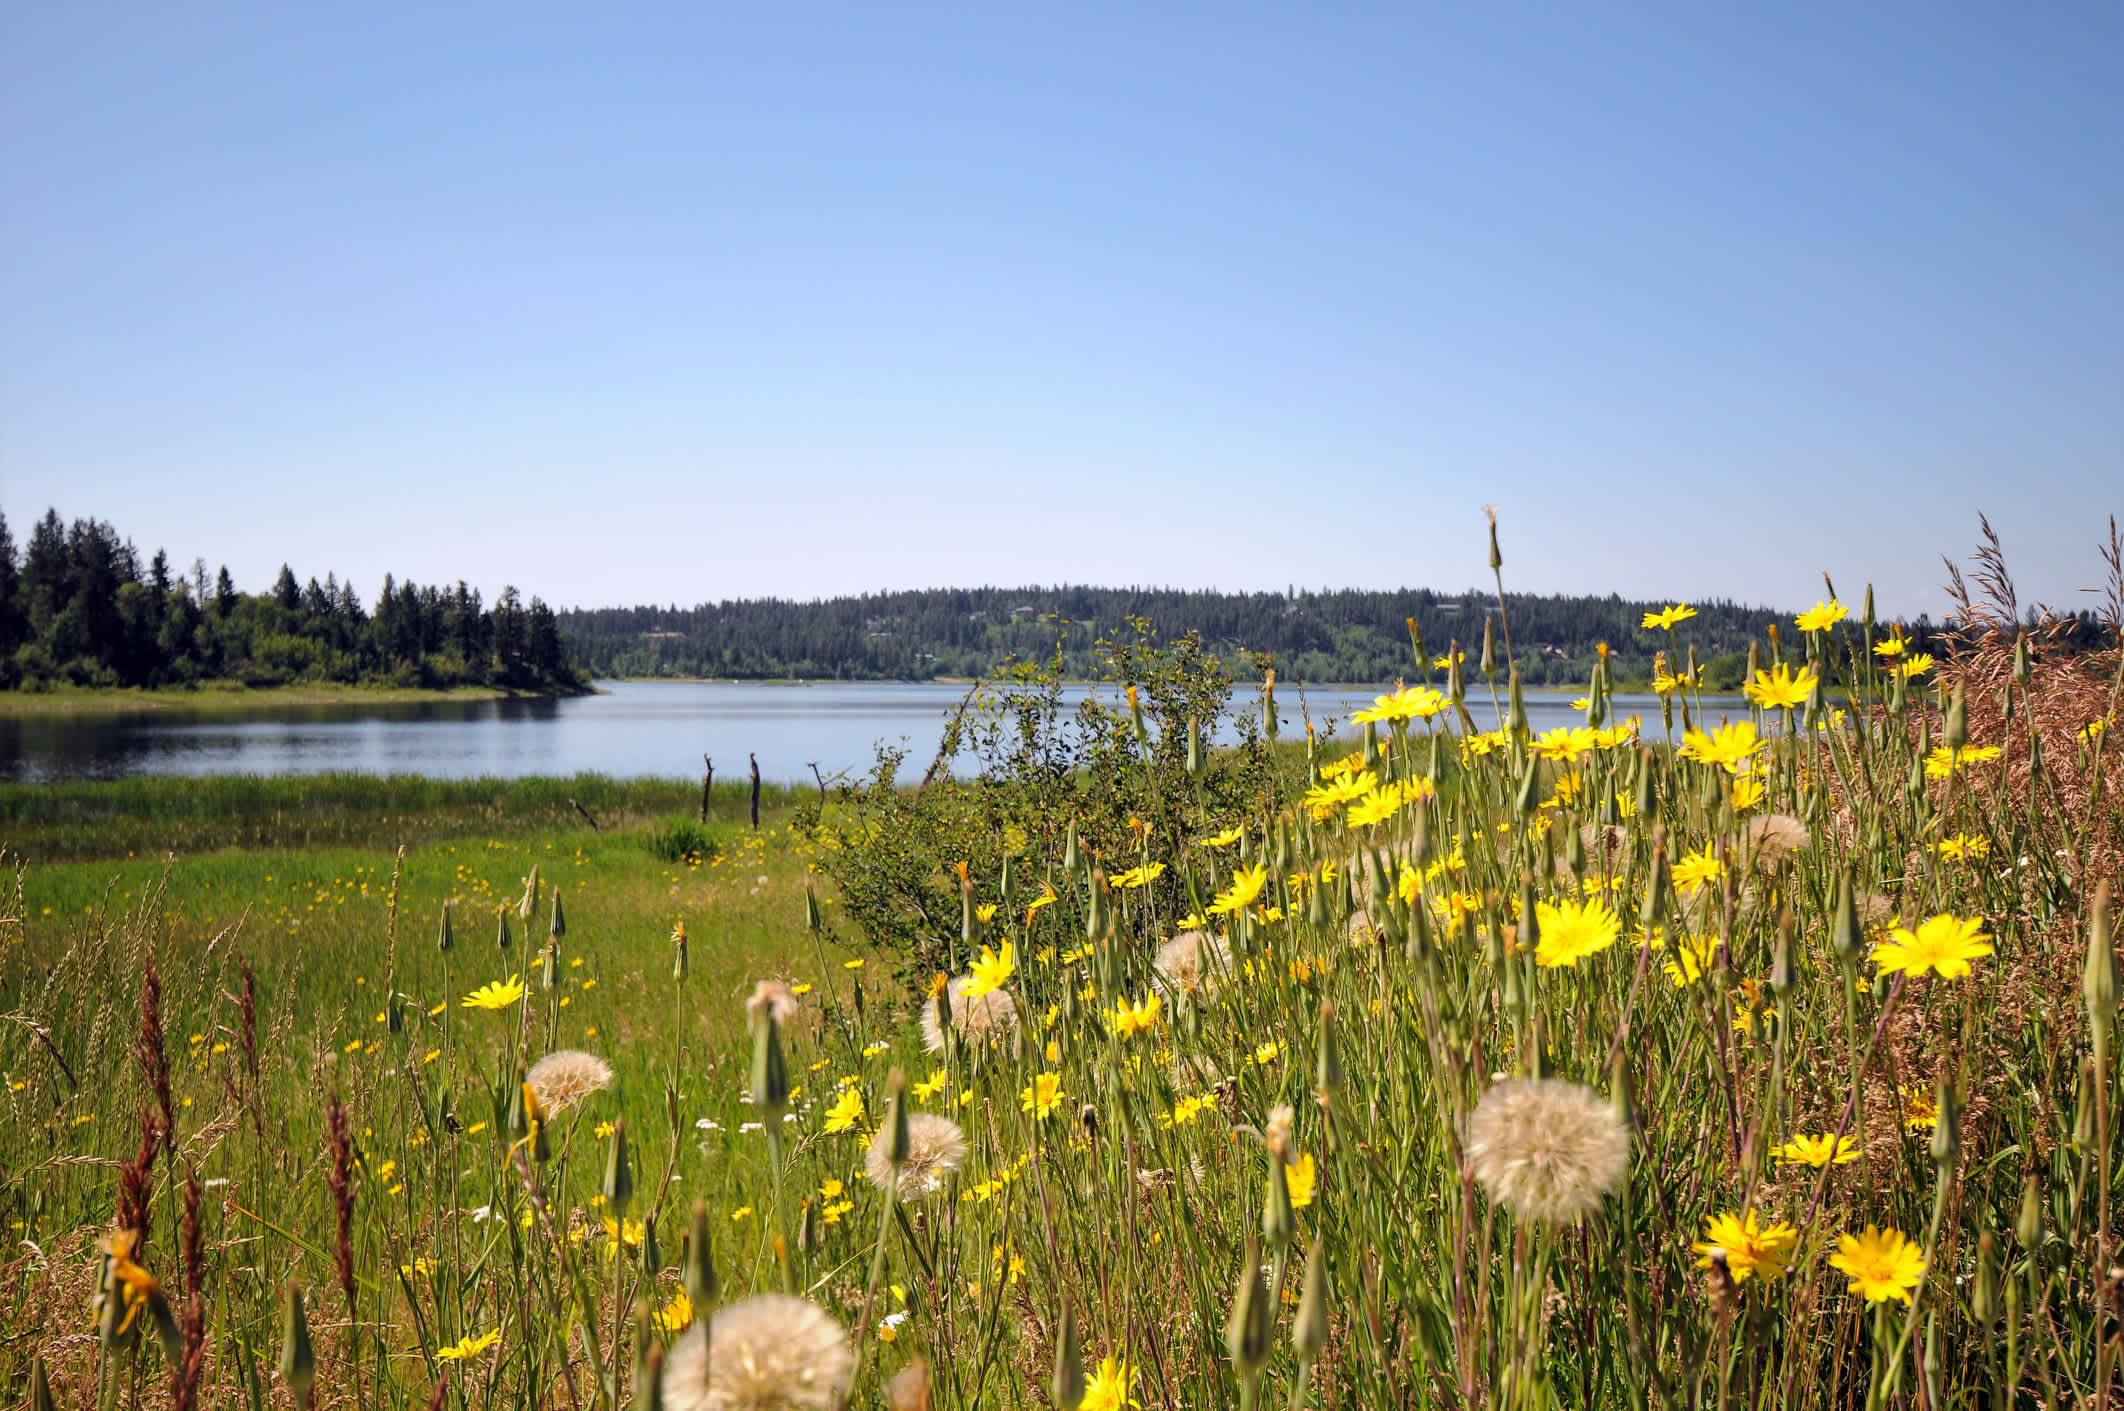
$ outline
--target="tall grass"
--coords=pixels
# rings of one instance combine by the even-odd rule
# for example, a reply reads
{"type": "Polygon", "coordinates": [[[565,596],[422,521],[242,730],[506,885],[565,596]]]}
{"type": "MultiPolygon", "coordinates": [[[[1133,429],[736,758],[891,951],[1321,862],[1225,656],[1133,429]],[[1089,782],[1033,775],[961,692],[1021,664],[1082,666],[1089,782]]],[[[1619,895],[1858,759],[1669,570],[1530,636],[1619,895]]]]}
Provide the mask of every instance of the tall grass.
{"type": "Polygon", "coordinates": [[[1758,704],[1724,726],[1677,680],[1657,721],[1614,721],[1596,668],[1582,728],[1531,737],[1499,680],[1494,728],[1441,740],[1442,721],[1488,705],[1476,666],[1384,697],[1363,740],[1314,746],[1249,802],[1215,785],[1215,758],[1155,782],[1185,795],[1121,855],[1001,822],[967,852],[1009,863],[955,874],[954,987],[903,997],[804,886],[814,865],[871,840],[857,812],[703,866],[725,889],[686,910],[687,929],[611,924],[592,865],[500,843],[457,912],[451,950],[436,946],[441,854],[376,859],[365,918],[322,951],[271,924],[206,938],[170,924],[173,883],[144,886],[54,936],[37,932],[34,871],[4,920],[8,940],[0,1208],[21,1244],[0,1291],[24,1336],[0,1341],[0,1371],[27,1397],[34,1353],[64,1405],[178,1397],[188,1365],[202,1404],[376,1406],[807,1405],[1160,1406],[2102,1406],[2116,1395],[2116,952],[2098,891],[2119,858],[2116,650],[2068,660],[2010,633],[1916,671],[1883,624],[1828,606],[1759,643],[1758,704]],[[612,1086],[544,1119],[521,1074],[555,1049],[594,1049],[613,1066],[612,1086]],[[766,950],[712,979],[726,906],[779,907],[766,950]],[[512,901],[513,950],[497,950],[495,907],[512,901]],[[198,1239],[179,1235],[196,1173],[198,1239]]]}

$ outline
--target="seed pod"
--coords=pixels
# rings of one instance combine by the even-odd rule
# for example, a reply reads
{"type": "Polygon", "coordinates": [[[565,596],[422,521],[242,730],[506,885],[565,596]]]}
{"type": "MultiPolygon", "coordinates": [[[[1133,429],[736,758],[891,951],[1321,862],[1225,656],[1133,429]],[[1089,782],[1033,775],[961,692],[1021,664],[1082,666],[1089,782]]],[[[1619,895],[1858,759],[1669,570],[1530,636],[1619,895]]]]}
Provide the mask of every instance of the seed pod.
{"type": "Polygon", "coordinates": [[[779,1025],[771,1013],[763,1009],[757,1021],[755,1031],[755,1047],[751,1079],[753,1105],[765,1121],[777,1121],[787,1106],[790,1086],[786,1063],[779,1037],[779,1025]]]}
{"type": "Polygon", "coordinates": [[[552,892],[549,931],[550,936],[557,942],[567,934],[567,926],[560,887],[556,887],[552,892]]]}
{"type": "Polygon", "coordinates": [[[506,907],[497,907],[498,923],[496,937],[497,949],[508,950],[513,944],[508,919],[508,911],[506,907]]]}
{"type": "Polygon", "coordinates": [[[1225,1329],[1226,1348],[1242,1381],[1249,1381],[1257,1376],[1268,1359],[1272,1337],[1273,1312],[1261,1264],[1261,1249],[1258,1241],[1250,1237],[1246,1240],[1236,1294],[1225,1329]]]}
{"type": "Polygon", "coordinates": [[[1876,623],[1873,585],[1869,583],[1866,587],[1862,605],[1861,620],[1862,627],[1870,632],[1876,623]]]}
{"type": "Polygon", "coordinates": [[[1930,1149],[1933,1162],[1943,1175],[1952,1168],[1960,1149],[1960,1103],[1959,1096],[1951,1071],[1942,1071],[1936,1090],[1936,1115],[1930,1149]]]}
{"type": "Polygon", "coordinates": [[[1866,954],[1866,936],[1857,914],[1855,882],[1852,869],[1847,865],[1839,881],[1831,930],[1831,944],[1834,952],[1847,969],[1855,968],[1866,954]]]}
{"type": "Polygon", "coordinates": [[[1309,1250],[1298,1311],[1291,1332],[1291,1341],[1294,1352],[1301,1363],[1314,1362],[1324,1347],[1328,1332],[1327,1285],[1324,1243],[1317,1232],[1309,1250]]]}
{"type": "Polygon", "coordinates": [[[907,1083],[904,1071],[894,1067],[887,1080],[887,1106],[886,1125],[891,1134],[888,1150],[888,1159],[893,1167],[898,1168],[906,1163],[911,1153],[911,1138],[905,1099],[907,1083]]]}
{"type": "Polygon", "coordinates": [[[1087,1390],[1080,1342],[1073,1305],[1065,1301],[1062,1310],[1055,1345],[1055,1353],[1050,1389],[1055,1411],[1078,1411],[1084,1400],[1087,1390]]]}
{"type": "Polygon", "coordinates": [[[1064,846],[1061,864],[1064,871],[1074,873],[1079,865],[1079,848],[1076,823],[1072,820],[1066,827],[1064,846]]]}
{"type": "Polygon", "coordinates": [[[2025,685],[2031,677],[2031,656],[2029,633],[2025,629],[2018,633],[2016,640],[2013,667],[2013,679],[2017,682],[2025,685]]]}
{"type": "Polygon", "coordinates": [[[2105,1060],[2111,1026],[2118,1012],[2119,982],[2117,957],[2113,945],[2110,915],[2110,884],[2106,879],[2098,885],[2090,908],[2086,960],[2083,970],[2083,992],[2097,1055],[2105,1060]]]}
{"type": "Polygon", "coordinates": [[[1498,539],[1496,518],[1494,512],[1489,515],[1489,565],[1494,572],[1501,568],[1502,560],[1498,539]]]}
{"type": "Polygon", "coordinates": [[[2043,1210],[2038,1178],[2036,1171],[2028,1170],[2023,1174],[2021,1199],[2015,1231],[2016,1242],[2024,1254],[2032,1254],[2040,1249],[2044,1243],[2043,1210]]]}
{"type": "Polygon", "coordinates": [[[298,1408],[309,1408],[315,1379],[315,1359],[300,1286],[291,1280],[287,1288],[283,1311],[282,1345],[279,1372],[298,1408]]]}
{"type": "Polygon", "coordinates": [[[1788,909],[1781,914],[1774,943],[1772,967],[1769,983],[1773,993],[1782,998],[1790,994],[1796,984],[1793,933],[1794,917],[1788,909]]]}
{"type": "Polygon", "coordinates": [[[976,945],[982,934],[982,928],[975,902],[973,887],[968,875],[962,870],[959,880],[960,886],[962,941],[969,947],[976,945]]]}
{"type": "Polygon", "coordinates": [[[1652,753],[1648,747],[1640,753],[1635,790],[1635,816],[1639,819],[1648,821],[1655,818],[1658,806],[1657,779],[1658,770],[1652,753]]]}
{"type": "Polygon", "coordinates": [[[1316,1083],[1321,1093],[1330,1097],[1340,1091],[1345,1081],[1334,1020],[1334,1009],[1331,1001],[1323,1000],[1320,1007],[1319,1051],[1316,1073],[1316,1083]]]}
{"type": "Polygon", "coordinates": [[[805,907],[804,918],[806,930],[815,933],[821,929],[823,918],[813,886],[807,882],[804,897],[805,907]]]}
{"type": "Polygon", "coordinates": [[[1496,670],[1494,643],[1494,619],[1486,616],[1484,622],[1483,640],[1479,666],[1480,671],[1486,679],[1494,677],[1496,670]]]}
{"type": "Polygon", "coordinates": [[[1943,743],[1951,750],[1960,750],[1968,741],[1965,687],[1959,679],[1954,683],[1944,719],[1943,743]]]}
{"type": "Polygon", "coordinates": [[[1269,1153],[1269,1178],[1262,1219],[1263,1241],[1271,1251],[1280,1251],[1288,1245],[1294,1233],[1295,1217],[1289,1193],[1287,1171],[1282,1153],[1272,1149],[1269,1153]]]}
{"type": "Polygon", "coordinates": [[[445,953],[449,952],[454,946],[450,904],[446,901],[441,905],[438,938],[438,950],[445,953]]]}
{"type": "Polygon", "coordinates": [[[1539,784],[1540,770],[1538,757],[1529,754],[1515,802],[1515,808],[1518,815],[1523,818],[1533,814],[1539,806],[1539,784]]]}
{"type": "Polygon", "coordinates": [[[644,1279],[652,1282],[663,1267],[662,1256],[658,1234],[658,1215],[653,1211],[645,1217],[643,1224],[642,1263],[644,1279]]]}
{"type": "Polygon", "coordinates": [[[1465,700],[1465,686],[1462,659],[1463,654],[1456,638],[1450,642],[1448,660],[1447,695],[1457,705],[1465,700]]]}
{"type": "Polygon", "coordinates": [[[602,1193],[608,1206],[617,1218],[623,1218],[632,1201],[634,1184],[624,1119],[616,1119],[613,1124],[603,1182],[602,1193]]]}
{"type": "Polygon", "coordinates": [[[1087,912],[1087,935],[1090,940],[1097,941],[1103,938],[1108,931],[1107,910],[1107,885],[1103,870],[1095,868],[1090,879],[1087,912]]]}
{"type": "Polygon", "coordinates": [[[703,1200],[696,1200],[693,1210],[692,1220],[683,1255],[682,1279],[684,1288],[699,1317],[705,1320],[719,1296],[719,1281],[713,1262],[708,1204],[703,1200]]]}
{"type": "Polygon", "coordinates": [[[1507,722],[1508,731],[1515,736],[1525,736],[1529,727],[1520,675],[1515,667],[1510,674],[1508,685],[1509,692],[1507,722]]]}
{"type": "Polygon", "coordinates": [[[1996,1324],[1998,1316],[1997,1295],[1997,1257],[1993,1235],[1987,1230],[1980,1237],[1977,1250],[1975,1279],[1971,1300],[1972,1318],[1980,1329],[1988,1330],[1996,1324]]]}

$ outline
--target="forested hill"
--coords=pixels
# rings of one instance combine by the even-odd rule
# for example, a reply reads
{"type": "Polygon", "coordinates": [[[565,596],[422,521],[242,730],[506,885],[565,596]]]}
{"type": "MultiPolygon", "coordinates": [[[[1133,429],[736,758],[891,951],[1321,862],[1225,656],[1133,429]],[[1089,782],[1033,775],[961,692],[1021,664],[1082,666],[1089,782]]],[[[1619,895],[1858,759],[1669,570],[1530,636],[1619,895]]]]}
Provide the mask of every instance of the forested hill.
{"type": "MultiPolygon", "coordinates": [[[[1130,617],[1147,618],[1165,638],[1192,631],[1235,666],[1239,650],[1269,654],[1286,680],[1380,682],[1411,674],[1413,661],[1406,619],[1415,618],[1428,655],[1439,656],[1456,637],[1474,666],[1494,596],[1414,590],[1228,594],[1169,590],[1062,587],[908,591],[814,601],[742,600],[687,608],[647,606],[561,612],[558,626],[571,659],[599,676],[677,676],[899,679],[981,675],[1004,659],[1049,659],[1060,643],[1071,675],[1095,675],[1094,640],[1124,630],[1130,617]]],[[[1681,624],[1674,636],[1640,626],[1645,613],[1666,605],[1608,597],[1511,595],[1507,602],[1518,665],[1529,684],[1583,683],[1596,643],[1608,642],[1626,679],[1648,677],[1655,650],[1693,644],[1715,683],[1738,684],[1748,640],[1786,613],[1723,602],[1696,602],[1697,616],[1681,624]]]]}
{"type": "Polygon", "coordinates": [[[210,577],[204,559],[176,569],[162,550],[146,558],[110,524],[90,518],[66,523],[52,510],[34,525],[20,553],[4,516],[0,513],[0,689],[36,689],[47,685],[156,687],[228,679],[255,686],[324,682],[434,688],[476,685],[540,692],[581,690],[585,684],[564,657],[553,611],[536,596],[525,602],[512,586],[487,607],[476,589],[398,583],[387,575],[372,606],[331,574],[302,581],[285,565],[268,592],[241,592],[225,567],[210,577]]]}

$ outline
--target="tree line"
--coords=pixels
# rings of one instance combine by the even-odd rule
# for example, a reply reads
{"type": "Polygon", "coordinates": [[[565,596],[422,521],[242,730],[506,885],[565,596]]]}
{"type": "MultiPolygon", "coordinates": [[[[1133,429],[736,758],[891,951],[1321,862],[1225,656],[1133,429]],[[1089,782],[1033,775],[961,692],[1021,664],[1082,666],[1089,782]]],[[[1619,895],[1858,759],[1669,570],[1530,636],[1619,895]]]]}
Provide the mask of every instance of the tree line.
{"type": "Polygon", "coordinates": [[[144,557],[108,523],[90,517],[66,523],[51,509],[35,524],[20,551],[0,512],[0,688],[167,686],[225,679],[256,686],[317,682],[432,688],[475,685],[534,691],[577,690],[586,683],[566,657],[555,612],[535,595],[528,602],[511,586],[488,607],[476,588],[395,582],[388,574],[372,606],[333,575],[301,582],[285,564],[268,592],[241,592],[224,566],[210,578],[203,558],[177,571],[163,549],[144,557]]]}
{"type": "MultiPolygon", "coordinates": [[[[1437,659],[1457,639],[1473,673],[1497,599],[1482,592],[1303,590],[1247,593],[1065,586],[902,591],[803,602],[773,599],[562,611],[559,626],[570,658],[596,676],[915,680],[982,675],[1004,660],[1062,660],[1066,673],[1087,678],[1098,671],[1095,642],[1145,618],[1165,638],[1195,632],[1207,648],[1235,665],[1248,653],[1256,666],[1272,664],[1284,678],[1322,682],[1383,682],[1415,674],[1413,621],[1427,659],[1437,659]]],[[[1750,641],[1787,614],[1721,600],[1700,602],[1675,636],[1641,626],[1645,614],[1665,606],[1617,596],[1510,594],[1506,599],[1514,663],[1530,685],[1583,683],[1598,643],[1607,644],[1619,680],[1649,680],[1657,651],[1694,647],[1712,685],[1738,686],[1750,641]]],[[[1498,632],[1494,659],[1505,670],[1505,644],[1498,632]]]]}

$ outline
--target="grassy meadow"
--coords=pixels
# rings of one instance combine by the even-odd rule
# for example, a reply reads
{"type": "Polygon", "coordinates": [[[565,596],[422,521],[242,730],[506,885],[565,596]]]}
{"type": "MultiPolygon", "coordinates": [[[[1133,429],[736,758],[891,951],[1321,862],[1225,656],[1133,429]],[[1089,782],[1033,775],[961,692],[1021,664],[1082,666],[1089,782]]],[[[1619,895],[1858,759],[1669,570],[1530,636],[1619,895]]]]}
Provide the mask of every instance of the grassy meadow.
{"type": "Polygon", "coordinates": [[[757,835],[725,800],[699,854],[670,856],[692,803],[683,785],[526,784],[491,814],[442,785],[420,799],[345,780],[267,806],[276,785],[211,783],[197,807],[153,784],[6,793],[0,835],[32,859],[0,908],[0,1217],[10,1224],[0,1393],[32,1406],[915,1407],[2097,1407],[2118,1392],[2117,960],[2104,898],[2124,856],[2116,649],[2067,655],[1974,604],[1963,651],[1937,662],[1833,599],[1763,635],[1743,710],[1707,715],[1677,606],[1658,717],[1615,719],[1596,664],[1579,727],[1532,735],[1511,681],[1433,647],[1346,740],[1258,738],[1213,755],[1192,742],[1199,701],[1148,675],[1120,706],[1083,706],[1120,766],[844,792],[823,809],[782,797],[757,835]],[[911,874],[909,926],[948,974],[871,945],[848,914],[911,874]],[[923,852],[922,820],[950,819],[944,852],[923,852]],[[604,833],[562,816],[569,796],[600,813],[604,833]]]}

